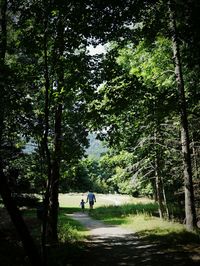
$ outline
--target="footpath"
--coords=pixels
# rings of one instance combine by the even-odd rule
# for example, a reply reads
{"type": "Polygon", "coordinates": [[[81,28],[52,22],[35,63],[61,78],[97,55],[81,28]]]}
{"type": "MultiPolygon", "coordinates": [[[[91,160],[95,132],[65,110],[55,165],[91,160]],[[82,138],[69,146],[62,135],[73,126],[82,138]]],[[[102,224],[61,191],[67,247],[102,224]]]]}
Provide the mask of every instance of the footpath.
{"type": "Polygon", "coordinates": [[[79,222],[91,232],[86,242],[86,249],[77,256],[72,258],[67,266],[101,266],[99,265],[108,266],[147,266],[200,266],[200,258],[194,250],[185,250],[180,246],[172,247],[168,246],[164,243],[160,244],[156,243],[151,243],[139,238],[133,231],[116,226],[107,225],[91,218],[85,213],[78,212],[66,215],[79,222]]]}

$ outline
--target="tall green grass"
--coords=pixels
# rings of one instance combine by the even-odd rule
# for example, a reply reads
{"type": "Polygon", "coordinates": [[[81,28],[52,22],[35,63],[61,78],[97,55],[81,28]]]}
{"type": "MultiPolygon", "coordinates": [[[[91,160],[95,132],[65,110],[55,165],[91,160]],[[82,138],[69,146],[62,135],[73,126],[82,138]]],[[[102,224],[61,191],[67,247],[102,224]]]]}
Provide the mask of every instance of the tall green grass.
{"type": "Polygon", "coordinates": [[[81,252],[85,249],[85,244],[84,240],[88,235],[88,231],[78,222],[68,217],[66,214],[75,212],[79,210],[79,208],[60,208],[59,214],[58,227],[58,231],[59,245],[51,247],[52,246],[49,247],[48,254],[48,265],[50,266],[71,265],[69,262],[70,259],[77,256],[80,256],[81,252]]]}
{"type": "Polygon", "coordinates": [[[94,209],[92,213],[91,214],[94,218],[104,220],[105,222],[109,222],[110,221],[112,223],[113,218],[122,218],[122,222],[124,219],[124,218],[132,214],[136,215],[137,214],[141,214],[156,215],[154,216],[158,215],[158,208],[157,204],[153,203],[146,203],[146,204],[138,202],[139,203],[133,203],[125,204],[118,206],[104,206],[94,209]]]}
{"type": "Polygon", "coordinates": [[[65,208],[61,208],[59,214],[58,231],[58,235],[60,242],[65,243],[73,243],[81,241],[88,235],[88,231],[78,222],[70,218],[66,215],[71,210],[72,213],[75,209],[76,211],[78,210],[74,208],[69,210],[65,208]]]}
{"type": "Polygon", "coordinates": [[[94,209],[92,213],[90,214],[93,218],[101,220],[107,224],[118,225],[133,230],[139,237],[160,243],[171,244],[169,245],[175,244],[174,245],[186,243],[200,243],[200,235],[199,231],[195,232],[188,232],[183,224],[171,221],[160,219],[158,216],[158,207],[156,203],[136,203],[134,204],[127,204],[119,206],[109,206],[101,207],[94,209]]]}

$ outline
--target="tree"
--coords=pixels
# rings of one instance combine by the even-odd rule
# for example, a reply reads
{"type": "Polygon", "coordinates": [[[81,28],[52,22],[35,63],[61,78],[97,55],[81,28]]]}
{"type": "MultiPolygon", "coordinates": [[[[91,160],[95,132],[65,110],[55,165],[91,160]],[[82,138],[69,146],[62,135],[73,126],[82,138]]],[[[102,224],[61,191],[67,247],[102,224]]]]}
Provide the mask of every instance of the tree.
{"type": "MultiPolygon", "coordinates": [[[[73,158],[80,158],[83,153],[83,148],[87,143],[87,132],[85,129],[85,107],[90,85],[88,81],[88,64],[85,45],[86,45],[85,36],[80,32],[74,12],[86,12],[82,8],[82,3],[71,3],[66,10],[66,3],[62,2],[52,4],[44,2],[37,2],[27,6],[26,13],[20,12],[18,23],[20,31],[20,36],[21,48],[27,60],[31,61],[30,69],[25,70],[33,77],[30,81],[29,86],[34,88],[37,93],[30,92],[33,105],[33,123],[37,125],[34,129],[30,127],[30,133],[33,139],[39,143],[42,159],[49,166],[44,168],[48,177],[48,181],[46,198],[50,197],[49,220],[53,239],[57,241],[58,193],[61,161],[68,163],[71,161],[72,153],[70,150],[73,142],[73,158]],[[39,13],[41,20],[37,21],[39,13]],[[31,27],[36,23],[38,27],[31,27]],[[45,101],[45,109],[42,107],[45,101]]],[[[84,20],[79,22],[81,27],[86,23],[84,20]]],[[[46,199],[47,205],[46,209],[48,209],[48,203],[46,199]]],[[[21,60],[19,55],[19,61],[21,60]]]]}
{"type": "Polygon", "coordinates": [[[178,38],[177,34],[176,21],[175,12],[174,8],[173,1],[169,1],[170,22],[172,33],[172,38],[173,50],[175,65],[175,72],[176,78],[179,94],[181,122],[181,139],[183,159],[184,169],[185,203],[186,225],[189,230],[193,230],[196,226],[196,215],[194,199],[193,183],[192,176],[192,168],[191,164],[190,147],[189,149],[190,144],[189,135],[188,124],[187,111],[185,95],[184,83],[183,79],[180,52],[179,46],[177,38],[178,38]]]}
{"type": "MultiPolygon", "coordinates": [[[[25,223],[17,206],[15,202],[11,196],[11,192],[9,188],[7,180],[3,170],[4,166],[2,155],[1,154],[0,163],[0,193],[2,197],[4,204],[6,207],[13,223],[15,225],[16,229],[20,236],[25,250],[27,254],[32,265],[42,265],[41,257],[31,236],[25,223]]],[[[7,24],[8,14],[7,16],[8,1],[4,0],[0,2],[1,18],[1,22],[0,26],[1,28],[0,33],[1,31],[0,56],[1,72],[0,81],[0,90],[3,94],[0,100],[4,100],[4,96],[8,91],[9,85],[5,83],[5,80],[8,80],[8,77],[6,69],[8,70],[8,65],[7,67],[5,57],[7,50],[7,24]]],[[[6,128],[5,123],[7,117],[6,113],[6,109],[4,105],[5,104],[1,104],[2,109],[0,117],[0,129],[1,127],[0,136],[0,146],[1,152],[3,149],[3,145],[5,142],[5,132],[6,128]]]]}

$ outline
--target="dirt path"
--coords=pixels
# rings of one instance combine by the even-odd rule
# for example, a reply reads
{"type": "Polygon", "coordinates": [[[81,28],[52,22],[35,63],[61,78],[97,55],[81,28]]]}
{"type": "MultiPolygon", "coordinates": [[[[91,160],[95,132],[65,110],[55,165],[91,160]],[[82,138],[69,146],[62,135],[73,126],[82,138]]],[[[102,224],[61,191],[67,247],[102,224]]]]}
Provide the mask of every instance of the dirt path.
{"type": "Polygon", "coordinates": [[[165,243],[159,245],[156,243],[150,243],[140,239],[132,231],[116,226],[111,226],[103,224],[102,222],[91,219],[86,213],[76,213],[72,214],[67,214],[72,218],[78,221],[86,227],[90,231],[90,235],[86,243],[86,249],[78,257],[74,258],[72,257],[70,262],[67,266],[73,265],[86,266],[113,266],[119,265],[121,266],[125,265],[138,266],[169,266],[195,266],[200,265],[200,258],[196,255],[195,251],[184,251],[182,247],[175,246],[177,248],[166,246],[165,243]]]}
{"type": "Polygon", "coordinates": [[[105,225],[105,224],[99,221],[93,219],[89,217],[86,213],[79,212],[72,214],[69,214],[69,216],[75,220],[79,221],[81,224],[89,230],[90,230],[90,237],[91,235],[94,241],[97,238],[109,238],[114,236],[118,236],[123,237],[126,235],[132,234],[133,232],[129,230],[114,226],[105,225]]]}

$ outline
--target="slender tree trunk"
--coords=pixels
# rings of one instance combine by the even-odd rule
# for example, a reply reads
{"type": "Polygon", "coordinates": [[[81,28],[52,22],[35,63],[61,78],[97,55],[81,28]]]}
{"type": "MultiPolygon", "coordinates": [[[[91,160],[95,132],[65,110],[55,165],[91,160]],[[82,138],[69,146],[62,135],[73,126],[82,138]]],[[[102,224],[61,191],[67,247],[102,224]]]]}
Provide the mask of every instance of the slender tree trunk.
{"type": "Polygon", "coordinates": [[[50,216],[51,234],[51,238],[54,242],[58,240],[57,232],[58,214],[59,202],[58,198],[59,192],[59,188],[60,168],[61,146],[61,134],[62,114],[62,104],[59,104],[56,111],[55,118],[55,144],[54,157],[52,165],[51,187],[50,204],[50,216]]]}
{"type": "Polygon", "coordinates": [[[159,169],[159,165],[157,156],[156,155],[155,162],[155,177],[156,185],[157,199],[159,207],[159,215],[161,219],[164,218],[164,212],[163,199],[163,195],[161,178],[159,169]]]}
{"type": "Polygon", "coordinates": [[[192,147],[193,161],[192,159],[193,165],[192,163],[193,168],[194,178],[197,179],[198,177],[198,160],[197,162],[198,155],[197,148],[195,146],[195,141],[193,137],[192,142],[192,147]]]}
{"type": "Polygon", "coordinates": [[[54,135],[55,133],[54,146],[54,153],[52,165],[51,181],[50,202],[50,213],[49,218],[50,216],[51,239],[56,242],[58,239],[57,231],[58,217],[59,202],[58,198],[59,194],[59,190],[60,168],[61,154],[62,140],[61,142],[62,136],[62,111],[63,107],[62,100],[62,95],[61,91],[64,83],[64,71],[62,61],[61,59],[63,55],[64,49],[64,29],[62,19],[62,15],[60,15],[57,31],[57,38],[59,46],[58,48],[59,54],[58,66],[56,70],[57,78],[58,78],[57,83],[57,90],[58,94],[57,105],[55,113],[55,130],[54,135]]]}
{"type": "Polygon", "coordinates": [[[196,214],[194,200],[193,182],[192,177],[191,157],[190,153],[189,144],[190,143],[188,126],[187,111],[185,96],[184,84],[181,64],[179,47],[177,38],[177,34],[175,14],[175,10],[173,1],[169,0],[170,23],[170,27],[172,32],[172,38],[173,50],[175,66],[175,71],[177,86],[178,86],[180,106],[181,122],[181,139],[183,159],[184,173],[185,198],[185,205],[186,225],[188,230],[193,230],[196,226],[196,214]]]}
{"type": "Polygon", "coordinates": [[[43,215],[42,232],[42,252],[44,265],[46,265],[47,259],[46,245],[47,239],[48,216],[49,206],[50,194],[51,172],[52,167],[51,162],[51,158],[50,151],[48,146],[49,124],[49,104],[50,82],[49,78],[48,59],[47,50],[48,44],[47,46],[48,40],[47,36],[48,24],[48,7],[47,9],[48,4],[45,0],[44,3],[44,9],[47,10],[44,15],[44,67],[45,89],[45,127],[43,139],[43,147],[45,156],[45,160],[47,163],[47,182],[46,189],[44,197],[43,205],[44,211],[43,215]]]}
{"type": "Polygon", "coordinates": [[[0,5],[0,109],[1,107],[0,116],[0,144],[3,133],[3,128],[5,108],[4,98],[5,96],[5,82],[6,84],[5,78],[7,75],[6,76],[5,61],[5,57],[7,45],[7,37],[6,20],[7,4],[7,0],[1,0],[0,5]]]}
{"type": "MultiPolygon", "coordinates": [[[[165,209],[163,203],[163,184],[161,176],[161,159],[160,152],[161,152],[158,146],[158,136],[160,135],[159,132],[159,123],[158,119],[156,119],[155,120],[156,124],[155,126],[154,137],[154,141],[155,159],[155,184],[157,197],[157,201],[159,206],[159,215],[161,219],[163,219],[165,215],[165,209]]],[[[155,119],[156,117],[156,104],[154,101],[154,113],[155,119]]]]}
{"type": "Polygon", "coordinates": [[[163,201],[165,203],[163,203],[167,217],[168,220],[170,218],[168,206],[167,201],[166,195],[165,188],[163,180],[163,178],[161,178],[162,186],[163,201]]]}
{"type": "Polygon", "coordinates": [[[1,35],[0,36],[0,63],[4,65],[6,51],[7,43],[7,37],[6,20],[7,4],[7,0],[1,0],[0,5],[0,31],[1,35]]]}

